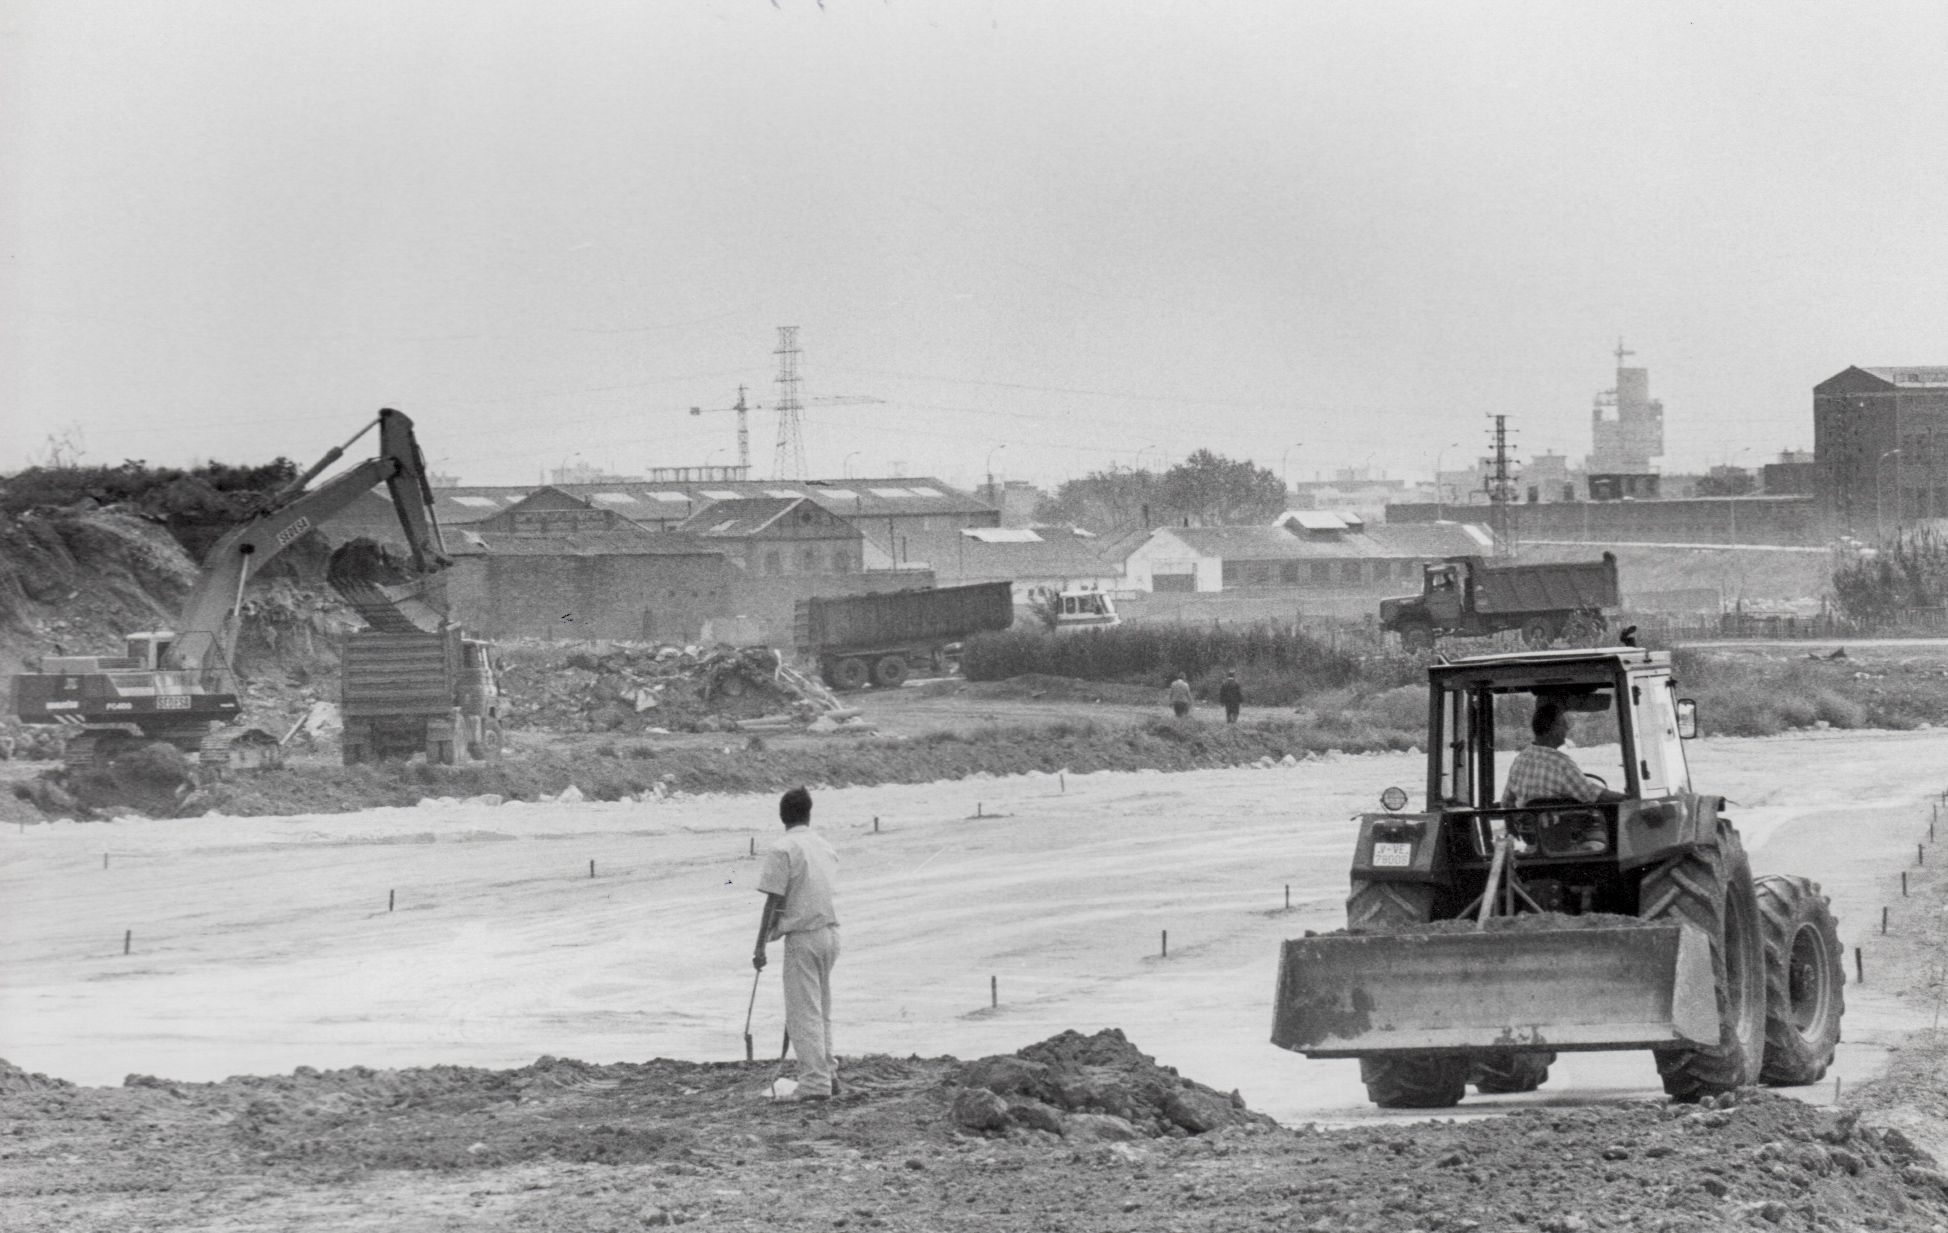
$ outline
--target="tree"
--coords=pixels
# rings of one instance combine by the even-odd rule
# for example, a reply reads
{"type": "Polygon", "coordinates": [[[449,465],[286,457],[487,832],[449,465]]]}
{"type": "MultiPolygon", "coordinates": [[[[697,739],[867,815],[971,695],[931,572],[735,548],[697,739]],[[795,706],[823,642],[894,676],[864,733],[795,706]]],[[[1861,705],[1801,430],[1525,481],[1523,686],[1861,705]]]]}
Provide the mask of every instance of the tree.
{"type": "Polygon", "coordinates": [[[1166,505],[1205,524],[1267,523],[1286,509],[1287,489],[1276,473],[1246,461],[1233,461],[1202,448],[1164,474],[1161,487],[1166,505]]]}
{"type": "Polygon", "coordinates": [[[1160,477],[1146,470],[1133,471],[1112,469],[1063,482],[1053,495],[1041,499],[1034,514],[1037,520],[1045,523],[1077,525],[1100,532],[1135,523],[1144,518],[1147,507],[1152,522],[1168,516],[1163,508],[1160,477]]]}

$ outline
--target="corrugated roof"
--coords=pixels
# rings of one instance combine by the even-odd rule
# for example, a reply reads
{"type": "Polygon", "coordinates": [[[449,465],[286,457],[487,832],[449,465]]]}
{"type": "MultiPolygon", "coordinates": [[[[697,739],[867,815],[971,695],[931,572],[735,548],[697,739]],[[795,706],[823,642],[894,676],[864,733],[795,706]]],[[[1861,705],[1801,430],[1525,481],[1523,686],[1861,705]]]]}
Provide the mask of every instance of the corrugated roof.
{"type": "Polygon", "coordinates": [[[708,505],[691,516],[681,527],[685,530],[704,537],[743,537],[755,534],[774,522],[805,499],[799,498],[756,497],[721,500],[708,505]]]}
{"type": "Polygon", "coordinates": [[[1925,387],[1948,386],[1948,366],[1862,366],[1860,370],[1873,375],[1894,385],[1905,387],[1925,387]]]}
{"type": "Polygon", "coordinates": [[[1159,529],[1155,534],[1172,536],[1200,555],[1237,560],[1385,559],[1436,559],[1448,556],[1480,554],[1492,547],[1492,536],[1476,525],[1443,522],[1424,524],[1385,524],[1349,531],[1327,539],[1289,533],[1281,527],[1239,526],[1159,529]]]}
{"type": "Polygon", "coordinates": [[[453,556],[587,556],[616,555],[659,556],[723,556],[721,550],[687,534],[676,532],[654,532],[640,529],[595,533],[528,535],[476,531],[462,528],[447,537],[447,548],[453,556]]]}
{"type": "MultiPolygon", "coordinates": [[[[551,485],[559,490],[631,516],[660,522],[683,518],[689,510],[714,500],[759,498],[786,491],[803,495],[842,518],[942,514],[959,515],[993,513],[996,507],[926,476],[834,481],[794,481],[616,482],[551,485]]],[[[548,485],[470,486],[434,490],[438,516],[444,525],[462,525],[482,519],[548,485]]]]}

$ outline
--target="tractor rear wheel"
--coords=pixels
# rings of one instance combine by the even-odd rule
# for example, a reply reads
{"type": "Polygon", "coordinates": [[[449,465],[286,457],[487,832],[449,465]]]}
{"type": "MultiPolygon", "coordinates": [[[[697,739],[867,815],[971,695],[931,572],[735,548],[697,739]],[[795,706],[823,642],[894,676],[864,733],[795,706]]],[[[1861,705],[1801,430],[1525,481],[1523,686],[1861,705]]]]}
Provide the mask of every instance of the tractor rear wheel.
{"type": "MultiPolygon", "coordinates": [[[[1441,1108],[1453,1106],[1464,1097],[1472,1060],[1465,1055],[1425,1054],[1402,1054],[1360,1058],[1361,1077],[1371,1101],[1382,1108],[1441,1108]]],[[[1347,925],[1350,932],[1385,932],[1398,926],[1421,923],[1431,919],[1434,888],[1426,884],[1360,881],[1353,881],[1347,902],[1347,925]]]]}
{"type": "Polygon", "coordinates": [[[1557,636],[1557,627],[1548,619],[1540,617],[1532,617],[1521,625],[1521,636],[1524,643],[1531,648],[1539,649],[1548,647],[1557,636]]]}
{"type": "Polygon", "coordinates": [[[1499,1050],[1473,1055],[1469,1079],[1481,1093],[1506,1094],[1534,1091],[1546,1082],[1555,1056],[1554,1052],[1535,1052],[1499,1050]]]}
{"type": "Polygon", "coordinates": [[[1765,950],[1766,1004],[1764,1059],[1759,1081],[1772,1086],[1805,1085],[1823,1078],[1839,1041],[1844,1002],[1844,953],[1829,902],[1817,884],[1801,877],[1775,876],[1758,878],[1755,885],[1765,950]]]}
{"type": "Polygon", "coordinates": [[[1402,649],[1409,652],[1417,652],[1429,650],[1433,647],[1435,639],[1434,631],[1431,625],[1422,621],[1413,621],[1401,625],[1398,630],[1402,649]]]}
{"type": "Polygon", "coordinates": [[[1641,919],[1690,922],[1709,938],[1720,1034],[1717,1046],[1700,1045],[1653,1050],[1666,1093],[1677,1100],[1689,1102],[1757,1083],[1764,1056],[1766,1018],[1764,954],[1757,898],[1748,862],[1734,828],[1720,820],[1716,848],[1701,848],[1670,859],[1645,876],[1639,890],[1641,919]]]}

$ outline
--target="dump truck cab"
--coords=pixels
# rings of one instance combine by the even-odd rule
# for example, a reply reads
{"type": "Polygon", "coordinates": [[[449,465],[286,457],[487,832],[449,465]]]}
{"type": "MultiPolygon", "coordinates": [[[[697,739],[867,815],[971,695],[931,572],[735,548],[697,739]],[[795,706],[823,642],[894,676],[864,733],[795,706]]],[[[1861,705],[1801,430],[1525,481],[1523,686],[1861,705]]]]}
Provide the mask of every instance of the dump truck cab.
{"type": "Polygon", "coordinates": [[[1680,694],[1668,654],[1630,646],[1481,656],[1430,666],[1425,793],[1417,812],[1400,785],[1381,793],[1382,810],[1361,815],[1351,864],[1346,933],[1286,942],[1274,1020],[1273,1042],[1313,1057],[1359,1058],[1370,1096],[1383,1106],[1438,1107],[1458,1101],[1467,1082],[1493,1092],[1528,1091],[1545,1080],[1556,1051],[1651,1048],[1670,1094],[1689,1100],[1754,1082],[1803,1082],[1824,1069],[1837,1042],[1843,974],[1834,922],[1815,883],[1788,877],[1753,878],[1722,798],[1694,790],[1683,742],[1696,734],[1697,708],[1680,694]],[[1510,768],[1532,744],[1548,775],[1510,781],[1510,768]]]}

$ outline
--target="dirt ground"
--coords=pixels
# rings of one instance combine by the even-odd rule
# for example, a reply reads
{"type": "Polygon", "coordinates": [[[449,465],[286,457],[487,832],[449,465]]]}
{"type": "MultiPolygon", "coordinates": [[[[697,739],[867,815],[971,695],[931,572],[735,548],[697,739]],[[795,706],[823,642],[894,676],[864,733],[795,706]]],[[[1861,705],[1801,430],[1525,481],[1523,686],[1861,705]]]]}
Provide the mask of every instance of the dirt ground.
{"type": "Polygon", "coordinates": [[[1030,776],[818,792],[818,822],[844,853],[847,944],[838,986],[845,1098],[822,1108],[767,1103],[780,1016],[775,987],[759,993],[757,1064],[739,1062],[753,916],[749,845],[771,834],[769,797],[678,797],[650,804],[502,805],[443,803],[354,814],[8,826],[0,836],[0,1182],[0,1229],[629,1228],[685,1223],[728,1228],[1634,1229],[1730,1227],[1948,1229],[1948,1189],[1925,1153],[1948,1150],[1941,1047],[1928,1038],[1940,1006],[1944,889],[1934,864],[1919,866],[1948,733],[1824,733],[1693,745],[1694,776],[1732,798],[1758,872],[1803,872],[1824,882],[1868,979],[1848,986],[1847,1038],[1828,1083],[1708,1109],[1667,1107],[1644,1054],[1565,1056],[1542,1093],[1466,1100],[1455,1117],[1430,1122],[1365,1105],[1352,1062],[1308,1062],[1266,1044],[1278,939],[1339,924],[1350,816],[1418,766],[1409,754],[1317,759],[1286,769],[1030,776]],[[1057,1073],[955,1062],[1022,1051],[1057,1073]],[[1280,1126],[1237,1115],[1231,1094],[1280,1126]]]}

